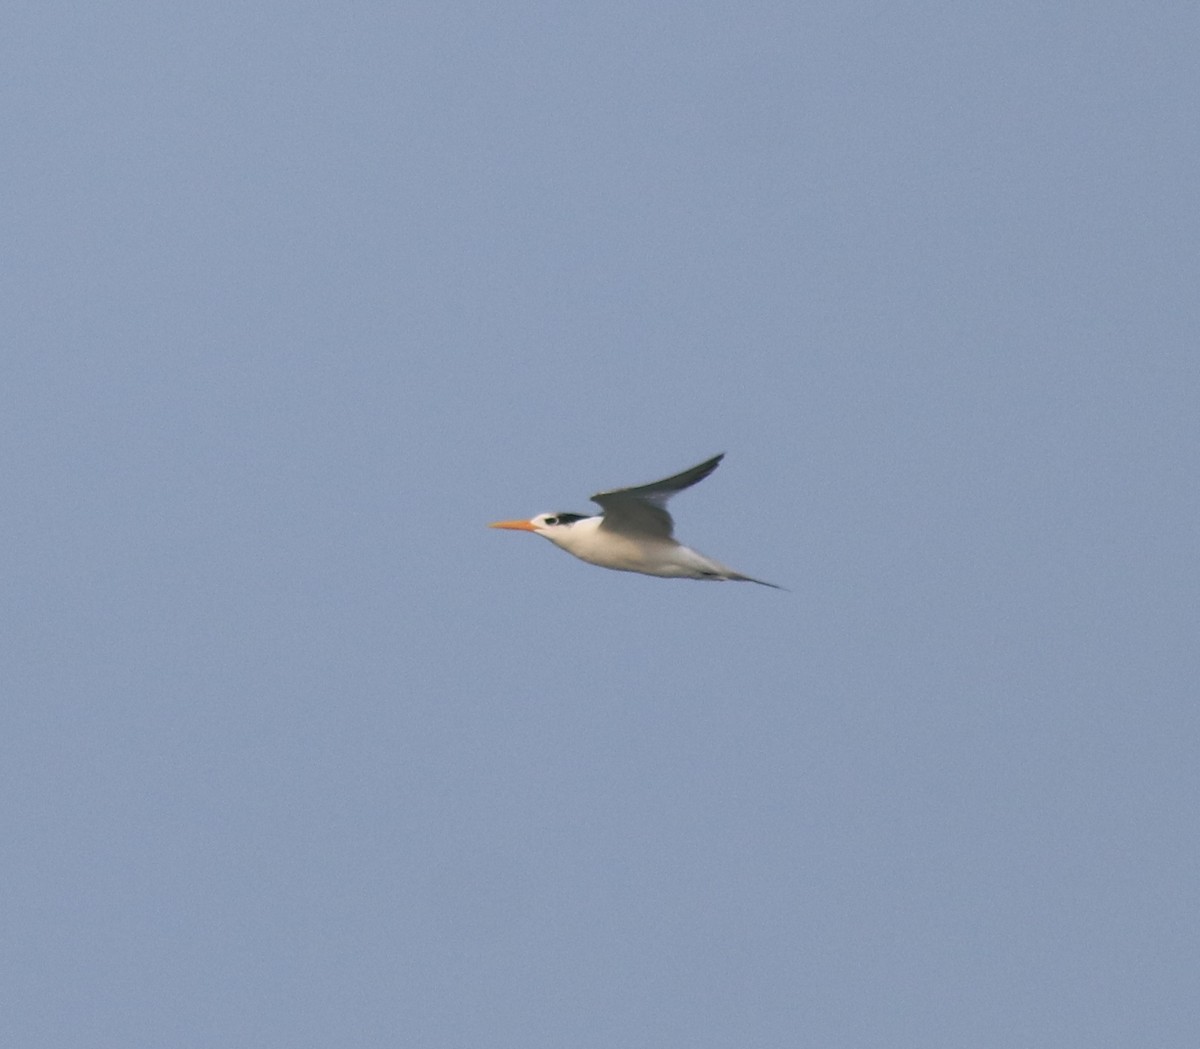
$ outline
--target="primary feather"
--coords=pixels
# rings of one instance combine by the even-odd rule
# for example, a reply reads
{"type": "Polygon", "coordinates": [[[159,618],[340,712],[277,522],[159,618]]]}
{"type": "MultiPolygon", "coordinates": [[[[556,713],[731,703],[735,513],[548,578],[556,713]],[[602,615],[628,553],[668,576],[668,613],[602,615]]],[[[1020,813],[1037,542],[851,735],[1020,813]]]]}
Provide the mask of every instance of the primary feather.
{"type": "Polygon", "coordinates": [[[604,510],[602,528],[611,531],[639,533],[648,537],[668,539],[673,535],[673,519],[665,507],[666,502],[676,493],[694,485],[709,476],[717,467],[725,456],[721,453],[705,462],[667,478],[644,485],[597,493],[590,498],[604,510]]]}

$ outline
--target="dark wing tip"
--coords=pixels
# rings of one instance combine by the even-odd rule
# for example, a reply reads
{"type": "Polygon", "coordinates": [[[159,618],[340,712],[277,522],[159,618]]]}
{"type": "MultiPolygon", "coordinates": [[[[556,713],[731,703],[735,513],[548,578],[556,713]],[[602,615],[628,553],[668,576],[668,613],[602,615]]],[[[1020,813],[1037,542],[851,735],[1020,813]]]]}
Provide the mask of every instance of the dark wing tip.
{"type": "Polygon", "coordinates": [[[726,453],[722,453],[674,475],[647,484],[603,491],[591,496],[592,500],[604,505],[604,501],[608,496],[621,495],[666,501],[673,494],[692,486],[708,477],[717,468],[726,453]]]}
{"type": "Polygon", "coordinates": [[[725,456],[724,451],[711,458],[670,478],[666,479],[658,484],[668,485],[676,490],[681,490],[692,486],[707,478],[719,465],[725,456]]]}

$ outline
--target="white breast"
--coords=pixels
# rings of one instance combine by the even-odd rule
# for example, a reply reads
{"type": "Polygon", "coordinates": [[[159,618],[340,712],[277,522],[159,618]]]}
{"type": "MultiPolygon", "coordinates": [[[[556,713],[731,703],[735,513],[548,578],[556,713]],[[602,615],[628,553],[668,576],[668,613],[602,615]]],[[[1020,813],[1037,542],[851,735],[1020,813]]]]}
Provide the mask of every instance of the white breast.
{"type": "Polygon", "coordinates": [[[603,518],[596,517],[577,522],[568,529],[557,530],[546,536],[555,544],[584,561],[611,569],[668,577],[701,577],[707,573],[707,559],[672,540],[611,531],[601,528],[603,518]]]}

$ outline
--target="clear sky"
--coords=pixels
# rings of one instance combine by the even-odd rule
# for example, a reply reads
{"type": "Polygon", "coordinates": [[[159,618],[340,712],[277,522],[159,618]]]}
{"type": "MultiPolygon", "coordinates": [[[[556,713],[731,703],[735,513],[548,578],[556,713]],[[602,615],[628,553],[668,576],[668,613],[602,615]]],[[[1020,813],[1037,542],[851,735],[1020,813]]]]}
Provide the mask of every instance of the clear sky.
{"type": "Polygon", "coordinates": [[[1200,13],[1189,3],[280,3],[48,3],[16,3],[4,18],[0,435],[3,702],[0,706],[0,1043],[24,1049],[407,1047],[422,1049],[1073,1049],[1195,1047],[1200,1039],[1200,558],[1200,66],[1200,13]],[[534,536],[486,530],[489,520],[587,508],[590,492],[659,478],[724,450],[721,469],[673,502],[680,538],[719,560],[790,589],[652,579],[585,566],[534,536]]]}

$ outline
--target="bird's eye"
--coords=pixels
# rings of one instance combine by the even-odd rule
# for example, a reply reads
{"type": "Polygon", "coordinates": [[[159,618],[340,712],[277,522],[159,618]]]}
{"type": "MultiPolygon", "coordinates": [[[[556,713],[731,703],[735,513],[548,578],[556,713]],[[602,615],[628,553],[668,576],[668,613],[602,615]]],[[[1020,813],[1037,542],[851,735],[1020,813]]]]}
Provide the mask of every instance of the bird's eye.
{"type": "Polygon", "coordinates": [[[557,524],[557,518],[553,516],[549,516],[545,518],[544,524],[549,525],[553,525],[557,524]]]}

